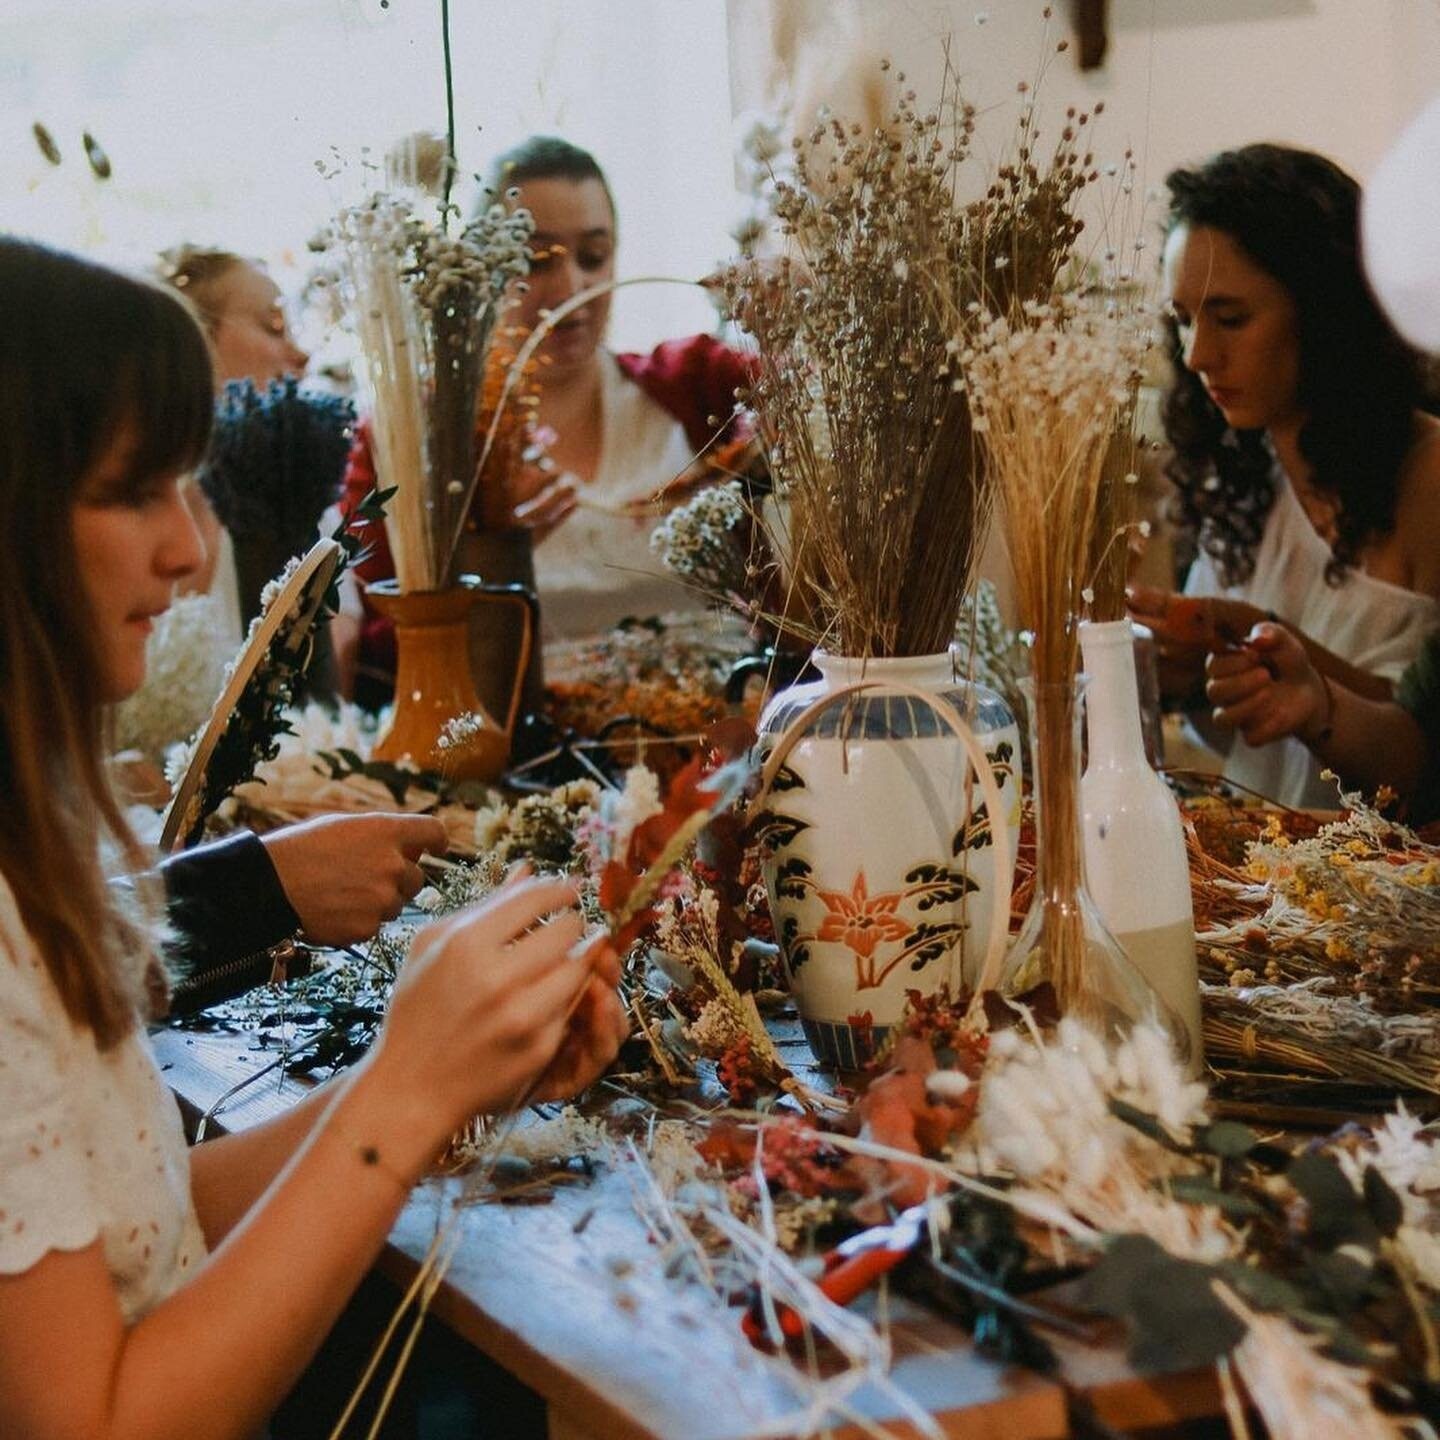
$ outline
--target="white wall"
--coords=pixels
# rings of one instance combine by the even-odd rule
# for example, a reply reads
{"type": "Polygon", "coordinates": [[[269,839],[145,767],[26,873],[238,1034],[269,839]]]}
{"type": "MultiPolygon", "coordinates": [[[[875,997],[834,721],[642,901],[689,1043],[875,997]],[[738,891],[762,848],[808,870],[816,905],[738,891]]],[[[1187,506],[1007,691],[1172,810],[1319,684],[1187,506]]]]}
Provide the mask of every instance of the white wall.
{"type": "MultiPolygon", "coordinates": [[[[0,0],[0,226],[122,263],[144,263],[158,248],[187,240],[265,257],[292,292],[309,260],[303,245],[361,182],[326,182],[315,162],[377,160],[397,138],[419,128],[445,128],[439,0],[73,0],[0,0]],[[102,140],[114,164],[113,180],[99,184],[87,169],[79,141],[87,126],[102,140]],[[66,158],[58,169],[44,161],[29,132],[36,119],[50,127],[66,158]]],[[[560,133],[592,149],[610,174],[621,218],[620,272],[700,277],[729,253],[737,203],[733,193],[723,0],[451,0],[459,156],[467,173],[530,132],[560,133]]],[[[613,330],[618,344],[641,344],[715,325],[714,308],[698,290],[667,286],[629,289],[616,297],[613,330]]]]}
{"type": "MultiPolygon", "coordinates": [[[[1168,169],[1222,148],[1261,139],[1304,145],[1329,155],[1364,178],[1402,125],[1440,85],[1440,4],[1435,0],[1110,0],[1110,50],[1102,69],[1082,75],[1074,51],[1050,57],[1040,95],[1043,115],[1106,102],[1095,145],[1098,158],[1118,159],[1128,143],[1140,165],[1142,185],[1159,185],[1168,169]]],[[[908,72],[922,99],[935,93],[940,71],[940,42],[948,34],[966,94],[986,110],[979,133],[982,144],[1002,148],[1014,122],[1016,81],[1034,77],[1046,30],[1038,0],[831,0],[832,5],[859,6],[866,18],[869,44],[908,72]]],[[[1056,0],[1048,34],[1053,42],[1070,34],[1070,4],[1056,0]]]]}

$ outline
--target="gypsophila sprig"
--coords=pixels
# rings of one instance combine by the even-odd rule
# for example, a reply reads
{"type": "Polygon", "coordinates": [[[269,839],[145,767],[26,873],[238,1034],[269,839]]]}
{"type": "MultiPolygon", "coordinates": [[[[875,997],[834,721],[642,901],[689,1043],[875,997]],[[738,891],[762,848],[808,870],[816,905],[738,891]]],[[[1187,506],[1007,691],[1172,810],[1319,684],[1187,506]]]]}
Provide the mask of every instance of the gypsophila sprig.
{"type": "Polygon", "coordinates": [[[691,501],[671,512],[652,533],[649,546],[665,567],[680,579],[711,596],[728,599],[734,608],[745,610],[746,596],[752,588],[747,523],[749,516],[741,482],[729,481],[702,489],[691,501]]]}

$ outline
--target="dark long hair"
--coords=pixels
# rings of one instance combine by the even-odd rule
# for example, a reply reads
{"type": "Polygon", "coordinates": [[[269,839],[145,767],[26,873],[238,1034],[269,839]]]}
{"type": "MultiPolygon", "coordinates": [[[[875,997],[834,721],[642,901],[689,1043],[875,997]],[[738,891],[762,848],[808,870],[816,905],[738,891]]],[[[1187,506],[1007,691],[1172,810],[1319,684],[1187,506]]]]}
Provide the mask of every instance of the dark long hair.
{"type": "MultiPolygon", "coordinates": [[[[1180,224],[1222,231],[1287,291],[1295,305],[1298,352],[1298,406],[1305,416],[1298,440],[1316,490],[1337,502],[1336,532],[1327,579],[1335,584],[1368,543],[1394,527],[1400,468],[1414,438],[1414,413],[1423,398],[1420,359],[1395,334],[1378,308],[1363,277],[1359,254],[1359,185],[1332,162],[1312,152],[1266,143],[1217,154],[1198,168],[1174,170],[1166,179],[1172,196],[1166,234],[1180,224]]],[[[1229,583],[1244,581],[1253,573],[1255,552],[1276,493],[1263,431],[1232,431],[1196,376],[1184,364],[1177,326],[1168,323],[1174,378],[1162,411],[1173,454],[1166,471],[1178,489],[1178,516],[1229,583]]]]}
{"type": "Polygon", "coordinates": [[[207,444],[213,415],[213,384],[207,342],[185,303],[161,288],[36,244],[0,235],[0,571],[0,789],[6,813],[0,828],[0,871],[13,891],[24,926],[35,942],[70,1016],[108,1046],[131,1028],[139,998],[116,960],[115,945],[138,941],[113,900],[101,873],[98,842],[106,830],[133,863],[143,857],[107,784],[103,756],[103,692],[94,628],[73,544],[73,509],[83,482],[124,426],[137,441],[126,495],[138,500],[154,477],[176,473],[197,463],[207,444]]]}

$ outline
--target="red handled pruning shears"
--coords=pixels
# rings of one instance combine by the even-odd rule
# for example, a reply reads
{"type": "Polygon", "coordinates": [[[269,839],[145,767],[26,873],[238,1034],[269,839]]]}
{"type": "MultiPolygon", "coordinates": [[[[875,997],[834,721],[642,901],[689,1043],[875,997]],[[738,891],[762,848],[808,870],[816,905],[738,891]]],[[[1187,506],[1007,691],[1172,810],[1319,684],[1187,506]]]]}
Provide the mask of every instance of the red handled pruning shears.
{"type": "MultiPolygon", "coordinates": [[[[931,1210],[927,1204],[919,1204],[902,1211],[892,1222],[857,1233],[823,1255],[817,1284],[820,1291],[836,1304],[845,1306],[903,1260],[925,1236],[931,1210]]],[[[741,1321],[743,1333],[756,1346],[769,1349],[773,1340],[758,1292],[752,1296],[741,1321]]],[[[777,1305],[774,1311],[781,1335],[788,1341],[802,1337],[806,1325],[800,1314],[789,1306],[777,1305]]],[[[943,1224],[949,1211],[937,1210],[935,1219],[943,1224]]]]}

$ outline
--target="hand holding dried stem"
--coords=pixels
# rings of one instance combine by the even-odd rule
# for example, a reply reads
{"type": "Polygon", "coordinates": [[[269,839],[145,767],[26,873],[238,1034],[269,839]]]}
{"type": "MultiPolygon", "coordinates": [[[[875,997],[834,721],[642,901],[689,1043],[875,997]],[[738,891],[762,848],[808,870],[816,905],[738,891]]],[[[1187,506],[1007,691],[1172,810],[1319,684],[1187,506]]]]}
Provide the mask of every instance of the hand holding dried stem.
{"type": "MultiPolygon", "coordinates": [[[[1133,585],[1126,592],[1129,614],[1154,632],[1160,652],[1162,689],[1168,694],[1187,696],[1198,690],[1206,657],[1245,644],[1258,624],[1284,624],[1280,616],[1244,601],[1222,596],[1186,596],[1149,586],[1133,585]]],[[[1383,677],[1361,670],[1292,627],[1287,627],[1306,653],[1312,665],[1327,678],[1368,699],[1382,702],[1391,698],[1392,684],[1383,677]]]]}
{"type": "Polygon", "coordinates": [[[596,1077],[613,1058],[627,1029],[611,979],[617,974],[612,950],[593,941],[582,944],[583,923],[573,882],[521,874],[481,906],[425,928],[416,939],[393,992],[387,1023],[376,1046],[375,1066],[391,1074],[404,1092],[423,1098],[424,1126],[435,1133],[435,1150],[472,1115],[509,1109],[531,1092],[569,1093],[596,1077]]]}
{"type": "Polygon", "coordinates": [[[1212,655],[1207,665],[1206,695],[1218,724],[1237,730],[1248,744],[1260,745],[1293,735],[1348,784],[1372,794],[1384,785],[1406,800],[1415,793],[1429,763],[1429,745],[1419,722],[1397,703],[1361,696],[1317,667],[1300,637],[1282,625],[1268,621],[1255,626],[1242,646],[1212,655]]]}

